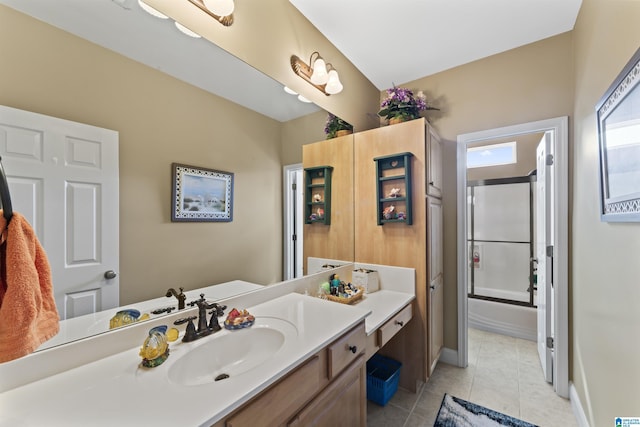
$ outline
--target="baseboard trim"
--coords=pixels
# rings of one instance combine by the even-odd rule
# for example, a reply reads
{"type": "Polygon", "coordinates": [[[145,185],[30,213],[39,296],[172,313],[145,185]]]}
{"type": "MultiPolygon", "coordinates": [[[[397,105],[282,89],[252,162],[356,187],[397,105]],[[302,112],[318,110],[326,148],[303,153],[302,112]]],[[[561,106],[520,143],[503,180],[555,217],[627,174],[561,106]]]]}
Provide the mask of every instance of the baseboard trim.
{"type": "Polygon", "coordinates": [[[570,382],[569,387],[569,396],[573,412],[579,427],[590,427],[585,413],[578,394],[576,389],[572,382],[570,382]]]}
{"type": "Polygon", "coordinates": [[[440,355],[439,362],[441,362],[456,366],[458,366],[458,354],[457,350],[455,350],[447,348],[443,348],[440,355]]]}
{"type": "Polygon", "coordinates": [[[498,334],[505,335],[532,341],[537,341],[537,334],[535,329],[531,329],[526,327],[505,322],[494,319],[490,319],[483,316],[472,313],[469,312],[468,327],[498,334]]]}

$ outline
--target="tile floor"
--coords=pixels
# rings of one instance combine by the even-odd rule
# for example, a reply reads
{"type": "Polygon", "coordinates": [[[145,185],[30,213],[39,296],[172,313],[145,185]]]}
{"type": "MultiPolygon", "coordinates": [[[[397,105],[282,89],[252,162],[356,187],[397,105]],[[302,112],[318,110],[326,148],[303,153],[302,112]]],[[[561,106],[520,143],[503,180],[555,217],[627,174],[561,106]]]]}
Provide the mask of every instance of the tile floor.
{"type": "Polygon", "coordinates": [[[431,379],[415,394],[400,389],[384,407],[368,401],[367,412],[367,427],[403,427],[432,426],[434,422],[445,392],[455,396],[524,420],[542,427],[578,427],[569,401],[558,396],[554,392],[551,385],[544,381],[539,361],[535,342],[473,329],[469,329],[469,366],[464,369],[443,363],[438,364],[431,379]]]}

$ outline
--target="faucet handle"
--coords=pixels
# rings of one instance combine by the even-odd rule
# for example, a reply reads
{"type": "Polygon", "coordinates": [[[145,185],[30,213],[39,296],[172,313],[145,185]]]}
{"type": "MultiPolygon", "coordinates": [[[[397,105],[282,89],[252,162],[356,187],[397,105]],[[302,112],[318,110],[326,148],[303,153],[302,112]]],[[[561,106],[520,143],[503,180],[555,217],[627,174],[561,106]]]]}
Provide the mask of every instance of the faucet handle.
{"type": "Polygon", "coordinates": [[[185,333],[182,340],[183,342],[187,342],[192,341],[198,338],[197,332],[193,321],[198,317],[194,316],[189,316],[191,317],[181,318],[174,321],[174,325],[179,325],[187,323],[186,330],[185,328],[185,333]]]}
{"type": "Polygon", "coordinates": [[[209,324],[209,328],[214,332],[221,330],[221,328],[218,322],[218,317],[223,316],[224,314],[224,310],[228,307],[222,306],[214,302],[211,307],[209,307],[214,309],[208,313],[212,315],[211,316],[209,324]]]}

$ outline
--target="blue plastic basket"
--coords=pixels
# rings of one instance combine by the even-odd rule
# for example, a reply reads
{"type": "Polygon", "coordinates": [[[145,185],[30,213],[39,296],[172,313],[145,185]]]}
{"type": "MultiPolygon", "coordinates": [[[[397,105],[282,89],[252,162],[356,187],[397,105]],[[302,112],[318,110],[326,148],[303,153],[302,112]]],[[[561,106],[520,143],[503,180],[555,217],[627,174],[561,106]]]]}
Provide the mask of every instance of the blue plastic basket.
{"type": "Polygon", "coordinates": [[[382,406],[386,404],[397,391],[400,375],[401,363],[392,359],[376,354],[374,354],[367,363],[367,399],[372,401],[382,406]]]}

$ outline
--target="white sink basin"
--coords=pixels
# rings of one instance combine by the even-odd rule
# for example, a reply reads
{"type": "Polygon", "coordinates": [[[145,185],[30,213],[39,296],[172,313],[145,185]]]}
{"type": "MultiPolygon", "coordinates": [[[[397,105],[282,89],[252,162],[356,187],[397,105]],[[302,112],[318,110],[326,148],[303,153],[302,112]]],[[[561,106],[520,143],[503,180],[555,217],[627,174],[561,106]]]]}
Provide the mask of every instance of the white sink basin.
{"type": "MultiPolygon", "coordinates": [[[[218,381],[224,382],[229,381],[258,367],[279,353],[285,346],[287,339],[297,337],[297,330],[295,326],[282,319],[266,317],[257,317],[254,325],[248,328],[230,331],[225,329],[219,332],[191,343],[179,343],[175,349],[171,348],[169,359],[164,363],[168,382],[177,385],[192,386],[212,383],[218,381]]],[[[162,367],[152,369],[157,371],[162,367]]]]}

